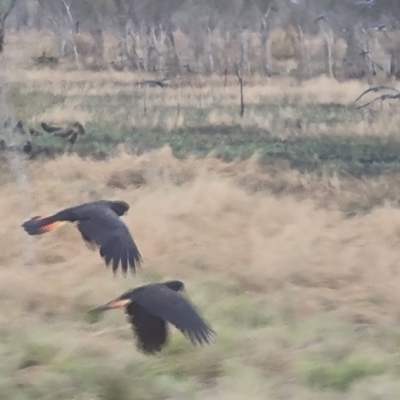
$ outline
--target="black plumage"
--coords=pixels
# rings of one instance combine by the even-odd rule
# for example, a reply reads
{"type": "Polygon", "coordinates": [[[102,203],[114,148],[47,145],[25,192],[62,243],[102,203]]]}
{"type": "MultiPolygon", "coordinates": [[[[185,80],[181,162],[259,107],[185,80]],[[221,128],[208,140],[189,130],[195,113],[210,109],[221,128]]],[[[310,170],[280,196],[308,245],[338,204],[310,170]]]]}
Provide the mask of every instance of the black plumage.
{"type": "Polygon", "coordinates": [[[201,345],[210,344],[215,335],[215,331],[203,320],[196,309],[180,292],[184,290],[184,284],[180,281],[168,281],[163,283],[155,283],[142,286],[126,292],[119,297],[91,311],[94,312],[102,312],[111,309],[120,308],[124,308],[137,340],[137,348],[141,351],[147,354],[153,354],[161,351],[168,341],[168,328],[167,323],[171,323],[178,329],[191,341],[193,345],[199,344],[201,345]]]}
{"type": "Polygon", "coordinates": [[[59,127],[51,126],[44,122],[43,122],[39,125],[41,125],[42,129],[49,133],[53,133],[62,129],[63,128],[59,127]]]}
{"type": "Polygon", "coordinates": [[[132,273],[136,273],[136,267],[140,266],[142,257],[134,240],[126,225],[119,217],[127,213],[129,209],[129,205],[125,202],[121,201],[112,201],[103,200],[86,203],[65,209],[53,215],[47,217],[35,216],[21,225],[29,235],[39,235],[53,230],[57,228],[62,224],[66,222],[76,223],[84,241],[91,247],[98,247],[100,250],[100,256],[104,259],[106,266],[112,265],[112,269],[115,276],[120,263],[124,276],[127,272],[129,268],[132,273]]]}

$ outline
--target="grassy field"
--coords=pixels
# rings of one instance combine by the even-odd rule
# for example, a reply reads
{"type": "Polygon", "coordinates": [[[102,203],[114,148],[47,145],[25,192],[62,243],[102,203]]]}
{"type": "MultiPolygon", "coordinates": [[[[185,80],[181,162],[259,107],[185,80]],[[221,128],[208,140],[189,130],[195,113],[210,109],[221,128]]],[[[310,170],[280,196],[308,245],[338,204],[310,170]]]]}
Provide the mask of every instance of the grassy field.
{"type": "Polygon", "coordinates": [[[125,72],[98,72],[11,69],[8,63],[2,76],[3,109],[35,128],[43,121],[55,124],[79,120],[87,130],[76,146],[76,154],[61,155],[66,143],[49,137],[35,139],[33,158],[2,158],[0,207],[2,250],[0,254],[0,320],[0,399],[5,400],[143,400],[180,399],[213,400],[244,399],[354,400],[393,399],[400,395],[400,316],[399,267],[400,227],[400,144],[398,105],[387,103],[356,111],[352,102],[367,85],[357,82],[337,83],[323,77],[300,84],[288,79],[251,78],[245,82],[245,118],[239,116],[237,80],[215,77],[174,80],[169,88],[136,88],[133,83],[144,77],[125,72]],[[135,349],[131,329],[121,311],[109,312],[96,322],[89,319],[86,311],[139,284],[178,278],[186,283],[187,293],[219,335],[212,347],[194,348],[174,328],[169,345],[156,357],[144,356],[135,349]],[[144,267],[136,277],[113,277],[98,255],[83,244],[79,232],[71,225],[41,237],[28,238],[20,226],[28,216],[49,214],[74,204],[102,198],[126,200],[132,206],[125,219],[144,257],[144,267]]]}
{"type": "MultiPolygon", "coordinates": [[[[365,87],[358,83],[334,83],[322,77],[301,85],[287,79],[251,79],[245,86],[246,111],[242,119],[239,115],[239,89],[235,78],[231,76],[226,85],[223,77],[180,79],[172,80],[170,88],[139,88],[133,84],[143,77],[128,73],[108,72],[97,73],[41,71],[12,71],[8,77],[8,102],[17,105],[18,116],[35,128],[43,121],[58,123],[77,120],[85,124],[87,133],[76,147],[77,154],[101,159],[113,154],[119,145],[124,144],[127,149],[142,152],[169,144],[175,156],[184,157],[192,153],[204,156],[212,152],[215,156],[227,161],[249,158],[257,150],[263,164],[272,165],[282,161],[301,172],[315,172],[319,174],[337,172],[360,177],[365,175],[376,176],[388,171],[400,172],[398,129],[399,118],[395,107],[385,104],[358,111],[352,102],[365,87]]],[[[32,157],[43,154],[52,156],[61,153],[65,146],[61,141],[47,136],[35,141],[32,157]]]]}

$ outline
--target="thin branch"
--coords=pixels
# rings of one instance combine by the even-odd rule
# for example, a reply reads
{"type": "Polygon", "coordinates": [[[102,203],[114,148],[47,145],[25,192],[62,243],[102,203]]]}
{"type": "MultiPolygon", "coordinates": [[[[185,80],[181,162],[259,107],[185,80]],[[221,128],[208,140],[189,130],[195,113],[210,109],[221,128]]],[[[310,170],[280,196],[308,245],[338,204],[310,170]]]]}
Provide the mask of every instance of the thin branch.
{"type": "Polygon", "coordinates": [[[147,117],[147,101],[148,91],[148,87],[147,84],[144,88],[143,106],[143,109],[144,117],[147,117]]]}
{"type": "Polygon", "coordinates": [[[243,118],[245,110],[244,98],[243,91],[243,80],[241,72],[239,67],[237,64],[236,69],[236,73],[238,80],[240,88],[240,116],[243,118]]]}
{"type": "Polygon", "coordinates": [[[389,94],[382,95],[369,102],[368,102],[365,104],[357,107],[357,109],[360,109],[365,107],[376,102],[377,101],[382,100],[380,101],[391,99],[400,100],[400,93],[398,93],[393,95],[389,94]]]}
{"type": "Polygon", "coordinates": [[[365,95],[370,92],[374,92],[375,93],[379,91],[380,90],[392,90],[398,93],[400,93],[400,91],[394,88],[385,86],[375,86],[377,87],[373,87],[369,88],[361,93],[354,101],[353,103],[355,103],[359,100],[365,95]]]}

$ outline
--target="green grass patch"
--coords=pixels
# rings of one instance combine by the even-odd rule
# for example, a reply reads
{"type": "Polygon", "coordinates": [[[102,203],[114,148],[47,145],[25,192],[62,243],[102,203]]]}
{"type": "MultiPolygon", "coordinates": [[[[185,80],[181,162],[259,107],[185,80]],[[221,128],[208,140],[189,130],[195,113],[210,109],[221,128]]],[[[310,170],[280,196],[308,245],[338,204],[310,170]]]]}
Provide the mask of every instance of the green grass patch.
{"type": "MultiPolygon", "coordinates": [[[[89,156],[99,160],[115,155],[119,145],[124,144],[128,150],[135,151],[139,153],[169,145],[176,157],[183,158],[193,154],[203,157],[211,153],[223,160],[228,161],[248,159],[257,151],[261,156],[261,162],[266,165],[283,160],[287,161],[289,166],[302,172],[330,173],[335,172],[349,174],[357,177],[368,176],[376,176],[386,172],[400,172],[400,142],[397,138],[325,136],[315,137],[307,136],[303,137],[295,136],[285,139],[280,139],[266,131],[261,131],[255,128],[229,127],[229,133],[226,127],[209,126],[197,129],[174,130],[166,132],[159,129],[145,129],[122,127],[116,130],[107,125],[87,124],[87,135],[81,137],[75,148],[76,153],[83,157],[89,156]]],[[[67,143],[58,138],[44,136],[36,139],[31,157],[35,158],[39,156],[53,157],[63,153],[67,143]]]]}
{"type": "MultiPolygon", "coordinates": [[[[365,136],[352,135],[342,130],[365,121],[373,125],[383,117],[377,110],[356,110],[353,105],[346,106],[334,103],[311,104],[306,107],[300,100],[289,102],[286,98],[278,103],[267,97],[258,104],[247,106],[246,114],[269,121],[266,127],[237,124],[237,106],[209,103],[197,107],[181,105],[180,114],[185,118],[183,127],[170,129],[167,122],[179,115],[176,106],[159,104],[153,107],[150,98],[147,116],[143,116],[143,91],[134,94],[118,93],[114,95],[69,96],[68,100],[77,102],[82,110],[98,115],[94,122],[86,123],[86,135],[82,136],[75,148],[78,155],[102,159],[115,155],[118,146],[123,143],[126,148],[139,153],[169,145],[176,157],[186,157],[192,154],[204,157],[211,152],[223,160],[247,159],[257,151],[261,154],[261,161],[265,164],[273,164],[284,159],[293,168],[303,172],[350,174],[357,177],[379,175],[389,171],[400,172],[400,141],[397,137],[365,136]],[[216,111],[216,106],[219,113],[233,118],[225,125],[209,123],[207,117],[216,111]],[[132,116],[133,120],[150,122],[149,128],[139,127],[127,122],[132,116]],[[332,134],[317,135],[320,123],[332,129],[332,134]],[[158,121],[154,127],[150,127],[154,119],[158,121]]],[[[10,98],[19,111],[19,118],[26,118],[65,103],[66,97],[38,91],[23,93],[17,84],[10,88],[10,98]]],[[[65,141],[45,135],[34,140],[33,159],[39,156],[54,157],[63,153],[66,147],[65,141]]],[[[156,97],[168,96],[165,91],[160,91],[156,97]]]]}
{"type": "Polygon", "coordinates": [[[301,364],[298,370],[299,374],[311,388],[323,390],[328,389],[343,391],[347,390],[356,382],[368,377],[382,374],[385,372],[386,366],[381,360],[367,357],[350,357],[337,362],[327,359],[326,357],[320,356],[321,357],[311,358],[301,364]]]}

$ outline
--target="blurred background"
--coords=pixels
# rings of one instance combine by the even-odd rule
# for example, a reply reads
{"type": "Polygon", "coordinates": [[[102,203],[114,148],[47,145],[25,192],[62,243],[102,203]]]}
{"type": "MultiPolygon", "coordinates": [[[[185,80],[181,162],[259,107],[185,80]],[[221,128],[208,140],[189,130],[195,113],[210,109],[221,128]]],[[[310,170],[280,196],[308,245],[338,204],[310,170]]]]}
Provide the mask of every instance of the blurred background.
{"type": "MultiPolygon", "coordinates": [[[[12,32],[36,31],[29,49],[38,64],[75,62],[78,68],[100,69],[110,67],[119,70],[157,72],[173,76],[184,73],[221,74],[233,72],[238,65],[247,75],[291,75],[301,78],[309,78],[322,73],[345,79],[382,74],[398,76],[400,67],[398,61],[400,45],[398,35],[400,4],[393,0],[359,1],[339,0],[284,0],[280,1],[256,0],[213,0],[209,1],[181,0],[166,0],[162,2],[155,0],[83,0],[17,0],[5,24],[12,32]]],[[[8,0],[2,0],[1,6],[5,13],[10,5],[15,3],[8,0]]]]}

